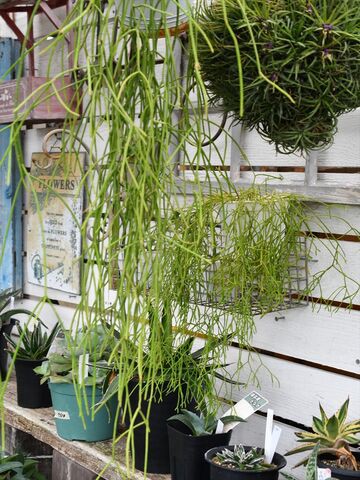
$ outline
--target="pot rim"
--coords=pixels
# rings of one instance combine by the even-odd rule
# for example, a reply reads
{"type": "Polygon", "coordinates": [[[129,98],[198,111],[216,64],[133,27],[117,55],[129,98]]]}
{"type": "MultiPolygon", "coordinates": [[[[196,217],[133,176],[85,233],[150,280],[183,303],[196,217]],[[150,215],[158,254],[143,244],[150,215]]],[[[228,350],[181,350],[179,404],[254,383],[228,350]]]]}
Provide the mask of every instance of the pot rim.
{"type": "MultiPolygon", "coordinates": [[[[336,459],[336,457],[330,454],[326,453],[320,453],[318,456],[317,461],[318,467],[320,463],[321,464],[324,465],[324,468],[329,468],[336,476],[336,474],[340,474],[346,476],[355,476],[360,478],[360,470],[357,471],[348,469],[343,469],[336,466],[331,466],[324,464],[322,460],[324,460],[327,458],[331,458],[336,459]]],[[[356,450],[351,450],[351,452],[355,457],[359,462],[360,460],[360,451],[356,450]]]]}
{"type": "Polygon", "coordinates": [[[231,430],[228,432],[216,433],[205,435],[194,435],[186,433],[183,432],[176,428],[177,427],[172,424],[168,422],[173,422],[173,420],[167,420],[167,426],[170,430],[171,429],[184,436],[192,438],[200,438],[215,437],[225,435],[228,433],[232,434],[232,430],[231,430]]]}
{"type": "Polygon", "coordinates": [[[15,364],[18,361],[30,363],[39,362],[43,362],[47,360],[47,358],[46,357],[41,359],[32,359],[18,358],[18,356],[15,360],[15,364]]]}
{"type": "MultiPolygon", "coordinates": [[[[235,445],[226,445],[224,446],[214,447],[206,452],[204,456],[205,460],[211,465],[222,470],[226,471],[230,471],[236,473],[257,474],[261,473],[272,472],[279,470],[285,467],[287,463],[285,457],[277,452],[274,453],[274,456],[277,455],[280,457],[280,463],[275,465],[275,467],[269,468],[265,470],[261,471],[242,470],[234,469],[230,469],[219,464],[213,462],[212,460],[216,453],[217,453],[223,449],[227,448],[228,449],[232,449],[235,445]]],[[[253,446],[244,446],[245,450],[249,450],[253,446]]],[[[261,447],[254,447],[256,448],[260,448],[263,450],[261,447]]]]}

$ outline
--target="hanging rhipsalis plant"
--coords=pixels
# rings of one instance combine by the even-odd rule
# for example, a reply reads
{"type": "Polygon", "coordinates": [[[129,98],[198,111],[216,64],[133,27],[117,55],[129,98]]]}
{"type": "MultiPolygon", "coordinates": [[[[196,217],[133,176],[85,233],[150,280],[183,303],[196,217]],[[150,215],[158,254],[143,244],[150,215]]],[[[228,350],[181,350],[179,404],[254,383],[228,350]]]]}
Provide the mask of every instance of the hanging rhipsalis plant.
{"type": "Polygon", "coordinates": [[[234,121],[241,121],[250,129],[256,129],[265,140],[274,144],[280,153],[290,153],[294,151],[306,152],[328,146],[333,140],[339,116],[360,106],[360,17],[359,2],[354,0],[219,0],[201,8],[198,19],[201,28],[207,32],[207,39],[199,35],[197,53],[203,79],[206,83],[214,103],[221,103],[224,110],[233,116],[234,121]],[[287,92],[288,97],[268,83],[270,78],[277,87],[287,92]],[[243,112],[240,107],[241,91],[245,100],[243,112]],[[258,61],[262,65],[259,71],[258,61]]]}

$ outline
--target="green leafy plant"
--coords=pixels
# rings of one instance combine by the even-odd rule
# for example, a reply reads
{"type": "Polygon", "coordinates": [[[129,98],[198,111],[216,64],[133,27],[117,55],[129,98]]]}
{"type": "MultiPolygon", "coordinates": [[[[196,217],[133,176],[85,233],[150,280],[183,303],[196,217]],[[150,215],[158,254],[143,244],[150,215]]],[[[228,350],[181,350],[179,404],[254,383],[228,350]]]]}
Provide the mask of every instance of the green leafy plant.
{"type": "MultiPolygon", "coordinates": [[[[317,458],[320,446],[320,442],[317,442],[310,455],[306,465],[306,480],[318,480],[318,475],[317,458]]],[[[282,475],[288,480],[298,480],[296,477],[290,474],[281,472],[282,475]]]]}
{"type": "Polygon", "coordinates": [[[298,150],[303,152],[328,146],[332,142],[336,129],[338,116],[360,106],[360,20],[357,0],[329,0],[325,1],[291,0],[249,0],[242,2],[235,0],[213,2],[201,10],[198,19],[207,36],[198,38],[197,51],[203,79],[207,83],[213,103],[220,102],[225,111],[232,115],[236,122],[240,120],[250,129],[255,129],[280,152],[289,153],[298,150]],[[243,89],[244,107],[242,112],[240,93],[243,89]],[[270,84],[268,79],[272,80],[278,88],[270,84]],[[286,90],[288,97],[281,92],[286,90]]]}
{"type": "Polygon", "coordinates": [[[5,480],[11,479],[18,480],[45,480],[44,475],[38,472],[37,466],[38,462],[30,457],[23,455],[25,454],[18,453],[11,455],[1,452],[0,457],[0,479],[5,480]]]}
{"type": "Polygon", "coordinates": [[[243,445],[239,444],[234,446],[233,451],[227,448],[216,454],[212,461],[226,468],[244,471],[263,471],[272,467],[273,465],[265,463],[264,458],[263,449],[252,448],[246,452],[243,445]]]}
{"type": "Polygon", "coordinates": [[[23,329],[19,324],[17,327],[19,335],[20,347],[9,335],[4,334],[8,344],[8,351],[18,359],[36,360],[40,360],[45,358],[52,344],[52,343],[58,332],[60,327],[59,323],[57,322],[49,334],[42,331],[42,323],[39,318],[32,331],[26,324],[23,329]]]}
{"type": "MultiPolygon", "coordinates": [[[[180,414],[175,415],[169,418],[168,422],[174,421],[178,421],[184,424],[190,431],[192,436],[198,436],[211,435],[215,434],[216,429],[218,421],[218,419],[216,415],[206,413],[200,413],[200,415],[185,409],[182,409],[180,414]]],[[[235,415],[231,416],[226,416],[219,418],[225,426],[227,423],[236,422],[243,422],[243,419],[235,415]]]]}
{"type": "Polygon", "coordinates": [[[42,376],[41,383],[49,381],[53,383],[79,383],[79,364],[80,356],[89,353],[88,365],[89,369],[88,376],[83,379],[82,385],[92,385],[103,386],[106,390],[108,383],[112,378],[112,369],[108,364],[108,360],[111,349],[111,343],[107,337],[105,327],[98,325],[96,329],[78,331],[75,340],[70,337],[65,338],[60,350],[49,354],[47,359],[39,367],[35,368],[35,372],[42,376]]]}
{"type": "MultiPolygon", "coordinates": [[[[315,445],[319,444],[318,454],[328,453],[337,458],[338,465],[353,470],[358,470],[357,462],[349,447],[359,442],[360,424],[360,419],[346,423],[349,401],[349,397],[335,414],[328,417],[320,403],[320,418],[313,417],[312,432],[295,432],[301,445],[287,452],[286,455],[290,455],[314,449],[315,445]]],[[[307,462],[308,457],[295,465],[298,466],[307,462]]]]}

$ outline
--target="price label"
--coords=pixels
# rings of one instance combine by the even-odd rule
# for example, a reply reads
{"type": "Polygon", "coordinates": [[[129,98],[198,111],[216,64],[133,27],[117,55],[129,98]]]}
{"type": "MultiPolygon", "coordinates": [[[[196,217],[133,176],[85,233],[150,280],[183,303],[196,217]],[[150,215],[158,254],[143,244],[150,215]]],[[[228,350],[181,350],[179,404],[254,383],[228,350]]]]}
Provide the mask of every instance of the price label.
{"type": "Polygon", "coordinates": [[[54,418],[64,420],[70,420],[70,417],[69,412],[65,411],[62,411],[54,410],[54,418]]]}

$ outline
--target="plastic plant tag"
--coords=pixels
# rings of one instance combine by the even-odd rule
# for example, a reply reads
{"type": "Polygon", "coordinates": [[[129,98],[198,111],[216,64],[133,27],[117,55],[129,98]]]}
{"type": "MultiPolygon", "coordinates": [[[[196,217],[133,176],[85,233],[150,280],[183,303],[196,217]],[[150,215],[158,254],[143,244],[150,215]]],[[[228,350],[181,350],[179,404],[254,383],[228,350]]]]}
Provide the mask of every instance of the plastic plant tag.
{"type": "Polygon", "coordinates": [[[317,480],[326,480],[330,478],[331,478],[331,470],[328,468],[318,468],[317,470],[318,474],[317,478],[319,479],[317,480]]]}
{"type": "Polygon", "coordinates": [[[69,412],[65,411],[54,410],[54,418],[56,418],[62,420],[70,420],[70,417],[69,412]]]}
{"type": "Polygon", "coordinates": [[[264,457],[266,463],[271,464],[280,436],[282,431],[280,427],[273,425],[273,415],[274,413],[272,409],[268,409],[267,413],[266,428],[265,434],[264,457]]]}
{"type": "MultiPolygon", "coordinates": [[[[231,416],[237,416],[245,420],[258,410],[267,404],[268,400],[257,392],[253,391],[247,395],[236,404],[223,415],[224,417],[231,416]]],[[[217,426],[216,433],[225,433],[231,430],[240,423],[236,421],[228,423],[225,426],[219,419],[217,426]]]]}
{"type": "Polygon", "coordinates": [[[84,354],[86,355],[80,355],[79,358],[79,369],[78,373],[79,383],[82,384],[89,374],[89,364],[88,366],[89,360],[89,353],[84,354]]]}

